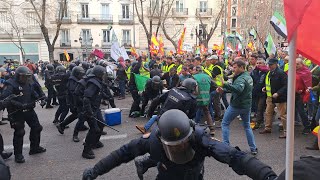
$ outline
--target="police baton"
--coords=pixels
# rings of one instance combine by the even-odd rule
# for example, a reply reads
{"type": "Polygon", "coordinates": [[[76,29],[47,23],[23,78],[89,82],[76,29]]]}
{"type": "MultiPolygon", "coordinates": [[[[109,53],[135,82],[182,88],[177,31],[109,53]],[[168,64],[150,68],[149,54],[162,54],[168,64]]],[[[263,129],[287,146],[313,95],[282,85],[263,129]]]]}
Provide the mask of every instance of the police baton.
{"type": "Polygon", "coordinates": [[[116,129],[110,126],[96,118],[92,116],[89,118],[92,118],[101,123],[105,126],[117,132],[121,132],[116,129]]]}
{"type": "MultiPolygon", "coordinates": [[[[20,109],[16,110],[8,114],[8,116],[12,115],[20,111],[23,111],[25,109],[20,109]]],[[[43,99],[43,97],[37,99],[36,98],[35,103],[38,101],[43,99]]],[[[15,97],[21,96],[23,95],[18,95],[15,97]]]]}

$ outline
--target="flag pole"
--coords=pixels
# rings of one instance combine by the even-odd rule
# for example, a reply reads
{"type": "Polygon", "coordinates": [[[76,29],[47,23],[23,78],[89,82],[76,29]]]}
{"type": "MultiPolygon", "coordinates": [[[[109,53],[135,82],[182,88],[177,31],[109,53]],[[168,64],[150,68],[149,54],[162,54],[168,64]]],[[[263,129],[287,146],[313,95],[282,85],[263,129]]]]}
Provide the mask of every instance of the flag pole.
{"type": "Polygon", "coordinates": [[[285,174],[286,176],[286,180],[293,180],[293,171],[294,149],[294,129],[295,107],[295,97],[296,75],[296,47],[297,31],[294,31],[292,38],[289,44],[289,66],[288,77],[287,98],[287,120],[286,151],[286,170],[285,174]]]}

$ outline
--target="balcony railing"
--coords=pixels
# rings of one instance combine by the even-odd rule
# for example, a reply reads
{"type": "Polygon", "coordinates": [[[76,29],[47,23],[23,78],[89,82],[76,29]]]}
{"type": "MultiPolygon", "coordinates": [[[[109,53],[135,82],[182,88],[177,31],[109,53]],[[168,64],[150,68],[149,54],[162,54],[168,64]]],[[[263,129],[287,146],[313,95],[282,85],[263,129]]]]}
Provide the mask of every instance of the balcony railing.
{"type": "Polygon", "coordinates": [[[71,47],[71,41],[70,40],[68,41],[64,41],[60,40],[60,47],[71,47]]]}
{"type": "Polygon", "coordinates": [[[71,24],[72,22],[70,15],[69,17],[63,17],[64,18],[60,19],[62,17],[57,16],[56,17],[56,22],[59,22],[61,19],[61,23],[64,24],[71,24]]]}
{"type": "Polygon", "coordinates": [[[132,15],[127,16],[119,15],[119,24],[124,25],[133,25],[134,22],[133,17],[132,15]]]}
{"type": "Polygon", "coordinates": [[[112,15],[98,14],[100,15],[89,14],[89,16],[87,17],[82,17],[82,14],[78,14],[77,17],[77,23],[80,24],[98,24],[113,23],[113,17],[112,15]]]}
{"type": "Polygon", "coordinates": [[[122,46],[130,46],[131,44],[131,40],[122,40],[121,43],[122,46]]]}
{"type": "Polygon", "coordinates": [[[147,13],[148,17],[151,17],[156,18],[160,17],[160,8],[159,7],[153,8],[149,8],[151,7],[147,8],[147,13]]]}
{"type": "Polygon", "coordinates": [[[202,17],[208,17],[212,16],[212,8],[197,8],[196,11],[196,15],[202,17]]]}
{"type": "Polygon", "coordinates": [[[111,48],[112,43],[110,42],[105,42],[103,39],[101,42],[101,47],[104,48],[111,48]]]}
{"type": "Polygon", "coordinates": [[[26,38],[31,38],[29,39],[36,38],[34,39],[38,38],[42,38],[42,33],[39,27],[27,27],[27,28],[23,30],[23,37],[26,38]]]}
{"type": "Polygon", "coordinates": [[[173,8],[172,11],[172,16],[177,17],[187,17],[188,15],[188,8],[173,8]]]}

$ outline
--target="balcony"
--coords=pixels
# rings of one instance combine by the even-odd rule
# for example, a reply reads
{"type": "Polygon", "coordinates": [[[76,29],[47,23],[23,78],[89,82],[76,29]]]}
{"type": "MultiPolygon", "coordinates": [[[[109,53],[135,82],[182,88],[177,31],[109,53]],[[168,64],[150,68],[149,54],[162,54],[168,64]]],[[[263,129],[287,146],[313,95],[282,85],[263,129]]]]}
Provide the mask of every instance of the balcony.
{"type": "Polygon", "coordinates": [[[127,16],[119,15],[119,25],[133,25],[134,23],[133,16],[131,15],[127,16]]]}
{"type": "Polygon", "coordinates": [[[212,8],[197,8],[196,11],[196,16],[203,17],[212,17],[212,8]]]}
{"type": "Polygon", "coordinates": [[[23,34],[23,38],[36,39],[42,38],[42,33],[40,28],[38,27],[26,27],[28,28],[24,29],[23,34]]]}
{"type": "Polygon", "coordinates": [[[103,39],[101,42],[101,47],[104,48],[111,48],[112,43],[110,42],[105,42],[103,39]]]}
{"type": "Polygon", "coordinates": [[[11,39],[13,36],[13,31],[10,27],[9,29],[7,25],[5,28],[0,27],[0,39],[11,39]]]}
{"type": "MultiPolygon", "coordinates": [[[[72,22],[71,17],[64,17],[61,19],[61,23],[64,24],[71,24],[72,22]]],[[[60,20],[60,19],[57,15],[56,17],[56,22],[59,22],[60,20]]]]}
{"type": "Polygon", "coordinates": [[[131,45],[131,40],[122,40],[121,42],[121,46],[130,47],[131,45]]]}
{"type": "Polygon", "coordinates": [[[173,8],[172,11],[172,16],[175,17],[188,17],[188,8],[173,8]]]}
{"type": "Polygon", "coordinates": [[[71,47],[71,41],[70,40],[68,41],[64,41],[60,40],[60,47],[69,48],[71,47]]]}
{"type": "Polygon", "coordinates": [[[112,24],[113,22],[113,16],[111,15],[106,15],[100,14],[95,15],[90,14],[89,17],[82,17],[82,14],[78,14],[77,17],[77,23],[80,24],[112,24]]]}

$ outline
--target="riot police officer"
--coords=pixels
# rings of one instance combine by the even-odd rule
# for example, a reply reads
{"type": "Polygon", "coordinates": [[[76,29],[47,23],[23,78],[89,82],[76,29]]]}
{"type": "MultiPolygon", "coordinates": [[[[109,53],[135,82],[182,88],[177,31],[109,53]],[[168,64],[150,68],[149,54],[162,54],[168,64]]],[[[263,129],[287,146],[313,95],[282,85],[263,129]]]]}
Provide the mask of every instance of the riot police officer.
{"type": "Polygon", "coordinates": [[[54,74],[54,66],[52,64],[48,64],[46,67],[45,74],[45,86],[48,90],[48,97],[47,102],[46,109],[50,108],[54,108],[53,107],[52,105],[57,105],[56,98],[56,93],[53,86],[52,77],[54,74]],[[51,102],[53,102],[53,103],[51,106],[51,102]]]}
{"type": "Polygon", "coordinates": [[[149,101],[155,98],[161,94],[162,94],[163,86],[161,79],[159,76],[155,76],[151,79],[147,80],[146,84],[145,89],[142,94],[143,99],[142,101],[142,105],[140,113],[140,115],[144,115],[145,111],[145,107],[146,107],[149,101]]]}
{"type": "Polygon", "coordinates": [[[84,61],[83,61],[81,65],[82,68],[86,71],[90,68],[90,64],[88,62],[84,61]]]}
{"type": "Polygon", "coordinates": [[[104,145],[99,141],[104,125],[100,122],[103,122],[103,119],[100,108],[101,101],[104,95],[102,83],[103,77],[106,73],[106,68],[97,64],[92,70],[92,72],[88,75],[89,79],[88,78],[86,89],[84,90],[83,105],[83,109],[85,118],[86,118],[90,128],[87,134],[84,145],[82,156],[87,159],[91,159],[96,158],[92,150],[94,148],[100,148],[104,145]]]}
{"type": "Polygon", "coordinates": [[[166,93],[161,95],[154,99],[150,106],[147,116],[152,118],[145,124],[144,128],[143,126],[136,126],[137,129],[144,134],[145,133],[150,129],[152,125],[156,122],[161,115],[168,110],[173,109],[179,109],[186,113],[191,120],[195,117],[196,109],[196,96],[192,94],[196,91],[197,83],[194,79],[190,78],[186,78],[183,82],[181,87],[171,89],[171,90],[166,93]],[[152,116],[153,113],[157,106],[163,103],[163,105],[158,116],[152,116]]]}
{"type": "Polygon", "coordinates": [[[53,123],[55,124],[64,120],[67,115],[69,111],[66,100],[67,94],[67,88],[68,76],[66,73],[66,68],[63,66],[57,66],[55,73],[52,78],[52,81],[55,89],[57,93],[57,97],[60,105],[55,114],[55,117],[53,123]]]}
{"type": "Polygon", "coordinates": [[[142,65],[142,63],[141,56],[137,61],[132,64],[131,73],[129,83],[129,90],[131,94],[134,101],[131,106],[129,114],[129,117],[133,117],[134,118],[138,116],[134,113],[140,111],[140,107],[141,97],[139,94],[135,81],[134,73],[135,74],[139,74],[140,72],[139,70],[142,65]]]}
{"type": "Polygon", "coordinates": [[[34,111],[35,103],[38,100],[44,98],[39,96],[39,95],[34,89],[34,84],[31,83],[31,78],[32,74],[28,68],[24,66],[21,66],[16,69],[14,78],[12,78],[5,82],[5,86],[2,95],[2,99],[6,98],[12,94],[16,95],[17,97],[12,99],[7,107],[11,128],[15,129],[14,130],[14,136],[13,141],[15,160],[18,163],[24,163],[25,161],[24,157],[22,153],[23,142],[23,138],[25,133],[24,127],[26,122],[29,126],[31,128],[30,133],[30,148],[29,155],[31,155],[45,152],[47,150],[40,146],[40,138],[42,129],[43,129],[39,122],[36,112],[34,111]]]}
{"type": "Polygon", "coordinates": [[[153,130],[149,137],[145,136],[141,138],[133,140],[120,148],[101,160],[92,168],[86,169],[83,173],[83,180],[89,180],[94,179],[98,176],[106,173],[123,163],[127,163],[137,157],[149,153],[153,160],[158,163],[158,171],[157,180],[202,180],[204,172],[204,161],[206,157],[213,157],[220,162],[227,164],[239,175],[246,175],[251,178],[257,180],[262,180],[273,179],[276,175],[272,169],[254,157],[226,144],[211,138],[210,135],[205,132],[202,127],[195,125],[184,112],[176,109],[172,109],[164,113],[159,120],[158,127],[153,130]]]}
{"type": "MultiPolygon", "coordinates": [[[[71,113],[66,119],[56,126],[59,132],[59,133],[64,134],[64,130],[68,124],[69,124],[78,118],[77,106],[75,100],[75,96],[74,92],[78,84],[78,81],[82,79],[85,74],[85,72],[83,68],[78,66],[73,68],[71,75],[68,80],[67,85],[67,96],[66,101],[67,99],[67,104],[71,113]]],[[[81,125],[84,126],[84,124],[81,125]]]]}

